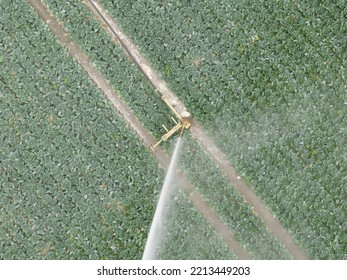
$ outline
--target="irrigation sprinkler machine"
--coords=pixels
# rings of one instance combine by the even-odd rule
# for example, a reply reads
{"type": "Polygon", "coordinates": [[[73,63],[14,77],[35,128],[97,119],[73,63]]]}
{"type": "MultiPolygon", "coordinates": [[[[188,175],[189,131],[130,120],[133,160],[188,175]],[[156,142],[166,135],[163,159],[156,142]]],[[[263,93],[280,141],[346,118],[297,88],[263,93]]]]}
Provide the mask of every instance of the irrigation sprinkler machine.
{"type": "Polygon", "coordinates": [[[179,132],[180,136],[182,135],[184,130],[190,128],[191,124],[191,114],[185,109],[180,110],[181,113],[178,113],[176,108],[175,110],[175,106],[177,106],[177,102],[173,100],[169,101],[168,98],[162,95],[161,97],[163,101],[170,109],[174,114],[176,116],[177,120],[173,117],[171,117],[172,120],[175,124],[170,130],[167,128],[162,123],[162,126],[166,132],[161,138],[158,142],[151,147],[154,150],[161,142],[166,141],[173,135],[177,132],[179,132]]]}

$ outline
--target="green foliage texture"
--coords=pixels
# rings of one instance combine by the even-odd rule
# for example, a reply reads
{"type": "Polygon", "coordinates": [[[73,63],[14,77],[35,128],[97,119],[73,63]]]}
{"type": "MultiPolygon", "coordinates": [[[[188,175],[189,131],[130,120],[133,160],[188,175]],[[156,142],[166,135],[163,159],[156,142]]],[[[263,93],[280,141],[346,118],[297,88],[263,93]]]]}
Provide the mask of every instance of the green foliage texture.
{"type": "Polygon", "coordinates": [[[129,129],[113,107],[96,88],[87,75],[68,55],[66,50],[56,42],[55,38],[26,2],[21,1],[1,2],[0,46],[1,50],[0,109],[0,259],[140,259],[155,205],[157,192],[163,180],[163,173],[149,151],[142,145],[134,133],[129,129]]]}
{"type": "Polygon", "coordinates": [[[184,102],[194,117],[200,121],[257,194],[262,198],[312,259],[346,259],[347,246],[346,163],[347,158],[346,145],[347,133],[346,129],[347,53],[347,13],[345,1],[276,1],[248,1],[203,0],[183,1],[168,0],[156,1],[100,0],[125,31],[132,38],[174,91],[184,102]]]}
{"type": "MultiPolygon", "coordinates": [[[[75,41],[79,44],[98,68],[108,79],[114,88],[121,94],[128,105],[137,115],[148,129],[161,136],[162,130],[158,130],[158,126],[161,122],[168,126],[169,115],[166,108],[162,109],[163,103],[136,68],[126,56],[124,52],[111,38],[94,18],[91,13],[81,2],[69,1],[62,5],[60,1],[52,0],[45,0],[51,10],[59,19],[75,41]]],[[[183,151],[182,162],[184,169],[191,179],[192,184],[199,189],[230,229],[235,235],[237,240],[248,250],[254,259],[286,259],[290,257],[279,243],[268,231],[260,219],[254,216],[252,210],[238,194],[213,164],[209,162],[203,151],[190,137],[183,151]]],[[[186,235],[179,231],[175,235],[172,226],[169,232],[178,239],[163,255],[167,258],[172,254],[170,258],[181,255],[182,258],[201,258],[203,249],[198,249],[192,242],[188,242],[187,236],[192,236],[199,231],[199,227],[189,235],[186,235]],[[196,251],[189,251],[172,250],[176,246],[180,248],[188,248],[189,243],[196,251]]],[[[179,215],[172,214],[173,220],[172,224],[185,226],[187,221],[178,219],[179,215]]],[[[195,215],[189,207],[185,207],[189,220],[196,221],[195,215]]],[[[214,251],[215,245],[203,245],[210,249],[209,258],[215,256],[214,251]]],[[[200,230],[206,233],[207,228],[200,230]]],[[[174,207],[172,211],[177,211],[174,207]]]]}

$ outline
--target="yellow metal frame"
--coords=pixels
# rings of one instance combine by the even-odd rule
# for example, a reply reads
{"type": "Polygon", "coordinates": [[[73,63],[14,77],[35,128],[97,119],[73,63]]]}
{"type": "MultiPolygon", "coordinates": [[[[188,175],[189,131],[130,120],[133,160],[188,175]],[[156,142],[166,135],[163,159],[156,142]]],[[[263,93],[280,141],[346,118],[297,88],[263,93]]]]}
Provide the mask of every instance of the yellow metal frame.
{"type": "Polygon", "coordinates": [[[180,130],[181,131],[180,134],[182,134],[184,129],[188,129],[190,126],[191,125],[189,121],[181,116],[169,102],[166,97],[162,96],[162,98],[163,100],[173,113],[175,114],[178,119],[178,121],[177,121],[172,117],[170,118],[174,121],[175,125],[174,127],[169,130],[163,125],[162,125],[166,132],[156,144],[151,147],[154,150],[161,142],[166,141],[174,134],[178,131],[180,130]]]}

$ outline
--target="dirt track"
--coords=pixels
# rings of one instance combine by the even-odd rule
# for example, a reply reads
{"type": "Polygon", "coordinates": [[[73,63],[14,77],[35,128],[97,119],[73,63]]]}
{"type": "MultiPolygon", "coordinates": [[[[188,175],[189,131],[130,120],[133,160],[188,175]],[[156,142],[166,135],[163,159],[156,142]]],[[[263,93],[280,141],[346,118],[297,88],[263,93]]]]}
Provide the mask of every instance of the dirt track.
{"type": "MultiPolygon", "coordinates": [[[[28,0],[38,14],[56,36],[60,42],[62,44],[66,47],[69,53],[78,63],[82,65],[85,70],[94,82],[101,90],[127,122],[130,127],[134,130],[143,141],[148,148],[156,142],[155,140],[142,125],[135,115],[130,110],[108,83],[104,77],[95,68],[79,47],[75,44],[56,18],[48,11],[41,1],[35,0],[28,0]]],[[[182,175],[180,184],[188,195],[191,201],[196,208],[219,234],[231,250],[241,259],[250,259],[250,257],[244,249],[235,239],[231,232],[223,223],[218,216],[208,205],[200,193],[194,189],[192,185],[184,175],[182,175]]],[[[168,168],[170,159],[168,155],[159,147],[153,152],[158,161],[165,170],[168,168]]]]}

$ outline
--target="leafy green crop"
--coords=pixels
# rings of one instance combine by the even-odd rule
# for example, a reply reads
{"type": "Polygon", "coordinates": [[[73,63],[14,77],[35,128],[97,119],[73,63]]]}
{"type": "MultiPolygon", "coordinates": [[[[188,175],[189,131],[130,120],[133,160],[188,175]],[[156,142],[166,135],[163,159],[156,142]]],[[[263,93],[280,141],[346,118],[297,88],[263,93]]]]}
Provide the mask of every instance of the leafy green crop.
{"type": "MultiPolygon", "coordinates": [[[[312,258],[346,258],[346,182],[345,154],[346,130],[342,124],[346,123],[346,71],[345,36],[345,10],[337,3],[284,3],[237,1],[230,3],[219,1],[188,2],[178,1],[103,1],[124,29],[137,43],[198,120],[202,122],[242,175],[270,207],[312,258]]],[[[0,52],[1,75],[0,84],[0,212],[1,258],[124,258],[140,258],[153,213],[157,192],[163,181],[163,175],[156,162],[84,73],[70,58],[25,2],[13,1],[2,6],[0,52]]],[[[44,0],[63,25],[151,132],[157,137],[162,136],[158,125],[163,123],[168,126],[169,112],[130,60],[80,2],[44,0]]],[[[252,211],[191,138],[185,148],[186,158],[182,158],[181,163],[190,178],[240,242],[254,258],[289,258],[287,254],[252,211]]],[[[171,227],[178,227],[167,242],[169,253],[163,258],[234,258],[189,203],[183,195],[176,202],[179,211],[172,213],[171,227]],[[209,240],[211,246],[193,246],[189,239],[198,236],[193,225],[204,226],[200,233],[209,240]],[[188,249],[183,254],[180,245],[188,249]]]]}
{"type": "Polygon", "coordinates": [[[255,191],[267,204],[312,259],[346,259],[347,241],[345,233],[347,228],[346,189],[346,143],[347,135],[345,127],[346,119],[346,49],[347,17],[344,1],[256,1],[225,1],[221,0],[187,1],[130,1],[126,0],[108,1],[100,0],[103,4],[180,97],[193,115],[200,121],[255,191]]]}
{"type": "Polygon", "coordinates": [[[224,224],[228,226],[235,237],[239,242],[254,259],[290,259],[291,257],[280,242],[272,235],[264,224],[262,220],[255,216],[251,207],[237,192],[228,180],[203,151],[196,141],[190,137],[185,142],[180,159],[181,164],[183,169],[188,171],[189,178],[203,195],[215,212],[219,214],[224,224]]]}
{"type": "Polygon", "coordinates": [[[149,225],[152,218],[157,192],[163,181],[163,172],[151,154],[117,114],[112,106],[96,88],[82,69],[69,57],[66,50],[59,44],[26,2],[12,1],[2,5],[1,28],[0,129],[0,259],[132,259],[141,257],[149,225]]]}
{"type": "MultiPolygon", "coordinates": [[[[1,259],[135,259],[141,258],[159,189],[163,181],[163,172],[151,154],[117,114],[112,106],[96,88],[83,70],[69,57],[67,53],[28,5],[19,1],[13,1],[2,6],[1,31],[0,122],[0,231],[1,259]]],[[[181,216],[174,217],[172,221],[177,229],[175,236],[182,246],[191,240],[180,230],[195,224],[201,225],[210,242],[207,249],[194,247],[185,251],[182,257],[195,258],[235,258],[218,236],[204,221],[200,214],[193,210],[187,198],[179,199],[179,206],[191,213],[185,221],[180,222],[181,216]]]]}
{"type": "Polygon", "coordinates": [[[163,124],[167,127],[173,126],[173,122],[170,119],[171,111],[165,106],[160,97],[156,95],[150,83],[146,80],[141,72],[128,57],[121,46],[108,34],[91,13],[80,1],[69,0],[62,3],[56,0],[43,0],[47,6],[61,22],[63,26],[69,33],[73,40],[80,45],[83,51],[87,53],[94,65],[98,69],[121,96],[131,109],[140,117],[142,122],[147,129],[158,139],[163,135],[163,130],[161,124],[163,124]]]}
{"type": "MultiPolygon", "coordinates": [[[[197,145],[190,139],[187,149],[189,152],[190,157],[186,159],[185,169],[192,179],[193,184],[202,190],[207,196],[211,203],[217,211],[224,219],[239,240],[247,249],[254,258],[262,259],[270,259],[289,258],[289,256],[273,237],[266,229],[259,219],[254,216],[251,210],[241,198],[233,191],[232,187],[227,181],[223,179],[221,173],[209,163],[201,163],[207,161],[206,157],[197,145]],[[199,165],[190,164],[193,162],[199,162],[207,168],[212,171],[205,174],[201,174],[199,165]],[[230,205],[231,201],[226,200],[221,206],[219,202],[224,197],[229,197],[234,196],[235,203],[230,205]],[[230,213],[234,213],[232,223],[230,220],[230,213]],[[215,188],[219,190],[217,193],[214,192],[215,188]]],[[[135,80],[129,79],[120,72],[132,71],[134,76],[138,71],[130,67],[130,62],[121,49],[110,38],[82,4],[74,1],[70,1],[63,5],[58,1],[52,0],[45,0],[49,5],[55,15],[60,19],[76,41],[80,43],[93,61],[108,78],[116,90],[128,84],[133,84],[135,80]],[[116,51],[121,58],[113,61],[112,68],[103,66],[105,62],[109,62],[104,54],[116,51]],[[87,25],[81,23],[87,21],[87,25]],[[69,11],[67,14],[67,7],[69,11]]],[[[139,117],[150,129],[154,129],[154,121],[151,126],[147,121],[149,115],[148,111],[155,110],[146,102],[146,106],[142,106],[140,111],[134,110],[139,117]]],[[[128,92],[132,95],[136,95],[138,100],[142,100],[143,96],[151,96],[154,106],[158,102],[162,103],[151,88],[145,90],[148,91],[128,92]]],[[[126,95],[123,97],[132,109],[137,100],[126,97],[127,93],[121,93],[126,95]]],[[[179,238],[181,246],[186,246],[182,238],[179,238]]],[[[155,121],[157,126],[160,122],[160,118],[150,120],[155,121]]],[[[186,252],[182,257],[191,254],[191,252],[186,252]]],[[[172,253],[171,259],[179,253],[172,253]]],[[[194,258],[198,258],[198,250],[194,258]]],[[[142,81],[143,77],[139,77],[139,81],[142,81]]]]}

